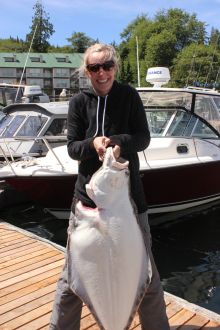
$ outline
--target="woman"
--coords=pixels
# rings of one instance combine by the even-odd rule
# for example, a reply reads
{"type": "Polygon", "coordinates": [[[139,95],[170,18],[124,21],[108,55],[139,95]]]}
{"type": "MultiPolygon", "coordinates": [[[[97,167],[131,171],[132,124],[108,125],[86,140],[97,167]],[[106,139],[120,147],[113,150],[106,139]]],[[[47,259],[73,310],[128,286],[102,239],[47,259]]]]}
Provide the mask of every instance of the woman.
{"type": "MultiPolygon", "coordinates": [[[[131,196],[136,205],[143,235],[151,257],[153,275],[151,283],[139,308],[139,313],[142,329],[147,330],[165,330],[169,329],[162,289],[159,276],[151,252],[150,242],[151,238],[148,224],[147,209],[142,183],[139,174],[139,162],[137,152],[144,150],[149,145],[150,135],[143,105],[137,91],[128,85],[119,84],[115,79],[115,77],[120,63],[115,50],[112,46],[103,44],[95,44],[87,49],[85,53],[83,68],[91,83],[91,88],[80,93],[72,98],[69,105],[68,120],[68,141],[67,146],[70,157],[79,161],[79,170],[75,189],[69,228],[69,233],[73,228],[73,216],[75,204],[79,200],[85,205],[91,207],[97,207],[86,193],[85,186],[90,180],[91,176],[99,169],[102,164],[107,146],[113,146],[113,151],[116,158],[121,156],[129,161],[131,196]]],[[[58,284],[51,320],[50,329],[71,330],[79,330],[82,302],[69,288],[67,278],[67,261],[58,284]]]]}

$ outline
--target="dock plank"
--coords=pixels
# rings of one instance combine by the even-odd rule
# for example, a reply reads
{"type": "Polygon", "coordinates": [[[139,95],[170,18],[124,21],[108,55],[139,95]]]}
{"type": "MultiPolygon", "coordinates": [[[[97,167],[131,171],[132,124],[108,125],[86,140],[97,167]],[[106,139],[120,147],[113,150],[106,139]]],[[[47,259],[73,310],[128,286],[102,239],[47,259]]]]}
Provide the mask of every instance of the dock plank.
{"type": "Polygon", "coordinates": [[[173,330],[174,330],[178,329],[180,324],[184,324],[192,320],[192,319],[195,315],[195,313],[191,311],[183,309],[182,309],[175,314],[175,315],[170,318],[169,319],[170,326],[171,326],[173,330]]]}
{"type": "MultiPolygon", "coordinates": [[[[37,269],[38,270],[43,267],[46,267],[48,264],[49,263],[58,261],[63,260],[61,255],[58,254],[58,255],[48,257],[48,258],[41,260],[37,262],[36,260],[35,264],[33,261],[30,265],[26,265],[22,267],[20,267],[16,269],[12,267],[9,267],[13,269],[12,270],[8,271],[0,276],[0,282],[2,282],[18,276],[24,273],[28,274],[31,274],[31,270],[32,271],[37,269]]],[[[3,270],[6,271],[6,269],[3,270]]]]}
{"type": "MultiPolygon", "coordinates": [[[[16,299],[14,299],[6,303],[1,307],[0,312],[0,318],[4,313],[4,316],[8,313],[14,309],[15,309],[28,303],[30,303],[34,301],[40,297],[45,295],[49,293],[54,293],[54,292],[56,288],[56,281],[53,281],[55,282],[51,284],[38,290],[27,294],[16,299]]],[[[2,320],[0,319],[0,323],[2,320]]]]}
{"type": "Polygon", "coordinates": [[[25,261],[28,260],[35,260],[37,257],[49,252],[51,252],[51,249],[47,247],[43,247],[42,249],[39,249],[35,251],[32,250],[32,252],[29,250],[28,252],[30,253],[14,258],[10,258],[9,260],[1,261],[0,259],[0,274],[2,270],[1,269],[8,267],[12,265],[20,264],[20,263],[25,261]]]}
{"type": "Polygon", "coordinates": [[[184,324],[181,329],[182,330],[196,330],[200,329],[206,325],[209,321],[204,317],[200,315],[195,315],[194,313],[193,321],[191,320],[193,319],[191,319],[184,324]]]}
{"type": "Polygon", "coordinates": [[[55,275],[49,276],[48,277],[38,281],[37,283],[37,281],[31,285],[25,287],[21,287],[21,288],[14,291],[12,290],[8,292],[0,298],[0,314],[2,309],[1,305],[3,306],[11,301],[15,300],[19,298],[29,294],[30,293],[39,292],[40,289],[48,286],[54,283],[56,284],[59,277],[60,271],[60,269],[57,269],[57,271],[55,275]]]}
{"type": "MultiPolygon", "coordinates": [[[[0,222],[0,330],[10,330],[14,329],[25,330],[48,330],[57,281],[63,266],[64,260],[64,249],[52,243],[4,222],[0,222]]],[[[189,303],[184,300],[169,294],[165,293],[166,308],[171,330],[179,329],[182,330],[220,330],[220,317],[219,315],[189,303]]],[[[81,321],[81,330],[100,330],[88,308],[84,305],[82,310],[81,321]]],[[[138,315],[137,314],[131,325],[130,330],[140,330],[141,328],[138,315]]]]}
{"type": "Polygon", "coordinates": [[[58,257],[58,259],[63,257],[58,252],[54,251],[48,251],[47,253],[41,254],[36,256],[35,258],[23,260],[23,257],[22,260],[18,263],[12,263],[9,267],[9,265],[1,269],[0,275],[0,279],[4,278],[2,276],[6,274],[8,275],[6,276],[13,276],[15,275],[17,270],[23,271],[25,270],[24,268],[33,265],[31,264],[35,264],[35,268],[36,266],[37,268],[36,263],[43,262],[43,261],[47,262],[47,260],[51,260],[58,257]]]}

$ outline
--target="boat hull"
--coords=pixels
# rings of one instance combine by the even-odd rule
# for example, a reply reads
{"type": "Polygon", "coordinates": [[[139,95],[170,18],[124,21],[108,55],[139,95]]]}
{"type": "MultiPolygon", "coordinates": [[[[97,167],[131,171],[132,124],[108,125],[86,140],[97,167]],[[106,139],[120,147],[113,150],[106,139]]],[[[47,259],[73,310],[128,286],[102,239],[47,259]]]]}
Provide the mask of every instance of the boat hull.
{"type": "MultiPolygon", "coordinates": [[[[140,172],[149,209],[149,213],[161,213],[182,210],[191,207],[207,203],[220,198],[220,161],[210,162],[152,169],[148,169],[140,172]]],[[[24,176],[5,178],[7,182],[18,190],[24,193],[31,199],[42,206],[48,209],[52,209],[61,211],[70,209],[77,175],[66,175],[64,176],[24,176]]]]}
{"type": "Polygon", "coordinates": [[[210,202],[220,198],[220,178],[219,174],[220,168],[220,161],[211,162],[183,165],[179,166],[162,168],[147,170],[141,173],[145,194],[149,207],[149,213],[156,213],[176,211],[210,202]]]}

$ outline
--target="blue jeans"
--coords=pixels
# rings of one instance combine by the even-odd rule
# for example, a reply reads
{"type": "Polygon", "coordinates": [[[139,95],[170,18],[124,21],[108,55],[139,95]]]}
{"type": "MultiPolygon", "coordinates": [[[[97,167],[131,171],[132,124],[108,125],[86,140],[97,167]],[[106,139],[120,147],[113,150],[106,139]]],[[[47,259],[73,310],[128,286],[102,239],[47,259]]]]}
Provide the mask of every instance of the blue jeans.
{"type": "MultiPolygon", "coordinates": [[[[151,282],[141,303],[138,310],[142,330],[170,330],[167,317],[163,291],[159,276],[151,250],[151,239],[150,228],[148,222],[148,217],[147,212],[138,215],[139,224],[141,228],[146,246],[151,259],[152,269],[152,277],[151,282]]],[[[77,295],[76,296],[68,286],[67,275],[67,263],[66,261],[64,267],[57,285],[56,295],[55,297],[49,330],[80,330],[80,323],[82,306],[82,302],[77,295]]],[[[68,231],[72,226],[73,213],[70,218],[70,225],[68,231]]]]}

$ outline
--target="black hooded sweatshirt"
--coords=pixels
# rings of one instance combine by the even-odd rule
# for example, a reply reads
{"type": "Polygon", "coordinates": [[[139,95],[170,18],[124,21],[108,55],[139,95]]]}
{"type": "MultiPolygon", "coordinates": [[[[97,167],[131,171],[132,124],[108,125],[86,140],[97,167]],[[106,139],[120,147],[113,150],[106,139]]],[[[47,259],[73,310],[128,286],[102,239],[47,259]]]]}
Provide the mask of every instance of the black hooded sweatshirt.
{"type": "Polygon", "coordinates": [[[146,212],[147,207],[142,184],[139,173],[139,161],[137,152],[144,150],[149,145],[150,137],[146,116],[142,102],[138,93],[135,89],[128,85],[124,85],[114,81],[113,85],[108,95],[104,97],[97,96],[92,88],[82,92],[72,97],[69,104],[68,119],[68,132],[67,136],[68,140],[67,145],[69,155],[71,158],[79,161],[79,170],[75,188],[74,197],[80,200],[84,204],[90,207],[96,207],[94,203],[88,196],[86,192],[85,186],[90,180],[92,175],[100,168],[102,164],[93,145],[93,141],[96,136],[104,136],[109,137],[111,141],[111,145],[119,145],[121,149],[121,157],[129,161],[131,196],[137,207],[138,213],[146,212]]]}

